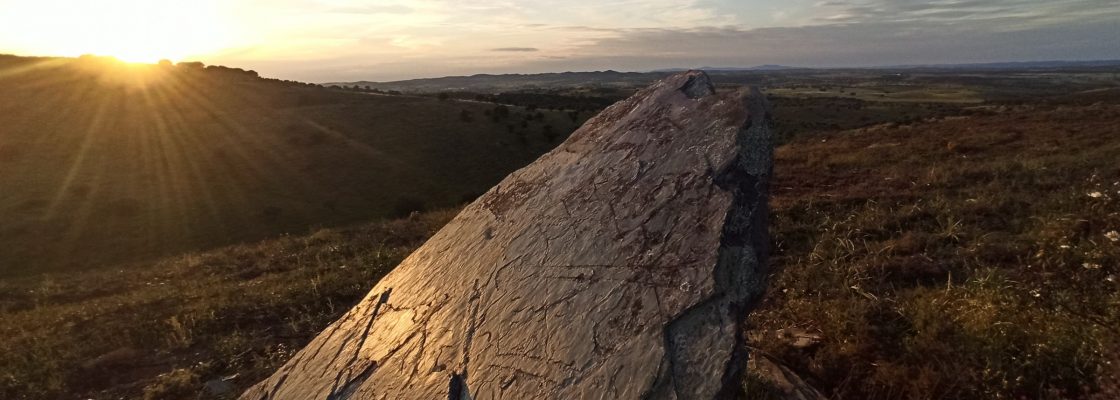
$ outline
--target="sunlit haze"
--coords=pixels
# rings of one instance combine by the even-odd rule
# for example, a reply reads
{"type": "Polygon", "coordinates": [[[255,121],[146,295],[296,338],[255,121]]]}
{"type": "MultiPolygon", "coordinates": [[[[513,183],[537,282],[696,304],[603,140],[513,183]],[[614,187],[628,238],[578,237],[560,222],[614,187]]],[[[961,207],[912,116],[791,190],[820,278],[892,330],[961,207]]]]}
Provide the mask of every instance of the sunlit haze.
{"type": "Polygon", "coordinates": [[[126,0],[92,1],[43,0],[31,2],[5,1],[0,8],[0,42],[5,51],[19,54],[65,56],[76,56],[84,54],[109,55],[129,62],[154,62],[164,58],[176,61],[190,57],[206,58],[234,45],[236,23],[219,6],[219,1],[162,1],[126,0]]]}
{"type": "Polygon", "coordinates": [[[731,67],[771,64],[818,67],[1045,60],[1120,59],[1120,2],[1109,0],[952,0],[948,1],[836,0],[731,0],[519,1],[501,0],[451,1],[255,0],[203,1],[135,0],[77,1],[53,0],[22,1],[0,0],[0,52],[24,55],[76,56],[83,54],[111,55],[127,61],[190,60],[254,69],[267,76],[308,81],[384,80],[480,73],[524,73],[576,70],[648,70],[661,68],[710,66],[731,67]]]}

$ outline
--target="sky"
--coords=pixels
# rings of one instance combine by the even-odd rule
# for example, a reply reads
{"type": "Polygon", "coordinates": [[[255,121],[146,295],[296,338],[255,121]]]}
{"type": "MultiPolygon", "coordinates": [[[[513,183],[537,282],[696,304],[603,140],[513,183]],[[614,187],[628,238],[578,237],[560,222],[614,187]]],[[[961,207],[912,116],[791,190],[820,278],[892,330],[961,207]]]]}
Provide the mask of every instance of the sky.
{"type": "Polygon", "coordinates": [[[886,65],[1058,60],[1120,59],[1120,0],[621,0],[411,0],[182,0],[0,0],[0,53],[69,56],[88,54],[113,55],[129,61],[191,60],[256,70],[265,76],[313,82],[378,81],[484,73],[523,73],[608,70],[632,71],[709,66],[736,67],[771,64],[811,67],[851,67],[886,65]]]}

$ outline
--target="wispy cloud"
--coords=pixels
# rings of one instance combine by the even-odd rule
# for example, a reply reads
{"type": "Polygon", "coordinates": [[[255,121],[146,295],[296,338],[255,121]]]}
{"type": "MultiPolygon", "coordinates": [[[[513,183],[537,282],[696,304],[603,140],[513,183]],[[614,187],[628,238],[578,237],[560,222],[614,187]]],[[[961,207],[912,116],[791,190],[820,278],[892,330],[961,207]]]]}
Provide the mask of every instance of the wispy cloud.
{"type": "Polygon", "coordinates": [[[357,14],[361,15],[382,14],[406,14],[415,12],[415,9],[401,4],[381,4],[379,5],[370,5],[344,6],[330,9],[331,12],[346,14],[357,14]]]}
{"type": "Polygon", "coordinates": [[[494,48],[490,51],[499,52],[537,52],[541,50],[533,47],[503,47],[501,48],[494,48]]]}
{"type": "Polygon", "coordinates": [[[1024,0],[945,0],[923,1],[873,0],[853,1],[831,0],[818,3],[817,7],[825,10],[825,15],[818,17],[818,21],[828,23],[840,22],[849,23],[922,22],[934,22],[959,25],[968,24],[997,23],[1006,28],[1038,26],[1047,24],[1093,22],[1108,18],[1120,22],[1120,4],[1114,0],[1052,0],[1048,1],[1024,0]]]}

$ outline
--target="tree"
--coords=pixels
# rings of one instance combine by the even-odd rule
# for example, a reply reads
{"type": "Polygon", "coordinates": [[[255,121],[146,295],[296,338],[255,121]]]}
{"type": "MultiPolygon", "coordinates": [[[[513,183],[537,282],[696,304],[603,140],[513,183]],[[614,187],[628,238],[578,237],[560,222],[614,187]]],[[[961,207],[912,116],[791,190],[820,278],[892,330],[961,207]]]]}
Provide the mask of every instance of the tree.
{"type": "Polygon", "coordinates": [[[202,70],[205,68],[205,64],[201,62],[181,62],[176,65],[180,68],[187,70],[202,70]]]}

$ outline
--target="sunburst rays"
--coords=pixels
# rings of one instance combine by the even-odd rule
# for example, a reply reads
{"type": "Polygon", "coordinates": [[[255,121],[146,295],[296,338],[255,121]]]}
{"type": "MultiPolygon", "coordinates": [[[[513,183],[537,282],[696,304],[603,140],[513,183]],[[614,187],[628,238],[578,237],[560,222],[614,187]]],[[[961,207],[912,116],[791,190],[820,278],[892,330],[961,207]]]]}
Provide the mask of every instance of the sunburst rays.
{"type": "MultiPolygon", "coordinates": [[[[207,242],[207,235],[238,236],[240,226],[259,224],[253,211],[262,209],[260,190],[281,202],[326,190],[294,163],[292,150],[275,131],[279,115],[256,97],[222,86],[223,82],[204,72],[177,70],[173,67],[127,64],[99,57],[67,62],[54,59],[0,70],[0,83],[15,85],[14,92],[28,94],[36,106],[22,135],[27,147],[47,150],[59,160],[50,170],[8,171],[50,183],[45,206],[34,217],[37,232],[50,242],[56,257],[68,257],[94,235],[121,235],[120,242],[145,242],[151,251],[176,246],[175,242],[207,242]]],[[[27,192],[15,195],[36,196],[27,192]]]]}
{"type": "Polygon", "coordinates": [[[426,198],[457,198],[467,191],[459,173],[476,178],[476,171],[462,171],[457,153],[444,151],[452,147],[474,154],[508,150],[488,125],[460,125],[458,106],[432,102],[417,116],[414,102],[427,100],[404,98],[382,99],[261,80],[229,68],[133,64],[102,57],[34,60],[0,57],[0,207],[0,275],[12,262],[60,269],[111,264],[302,231],[313,225],[330,226],[362,218],[377,218],[390,214],[400,196],[414,195],[426,198]]]}

